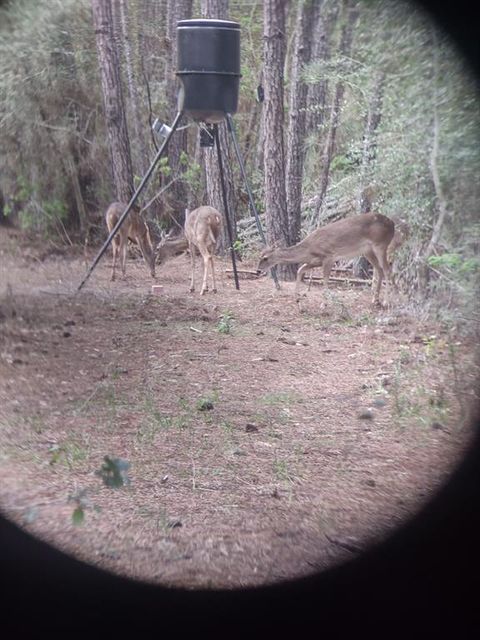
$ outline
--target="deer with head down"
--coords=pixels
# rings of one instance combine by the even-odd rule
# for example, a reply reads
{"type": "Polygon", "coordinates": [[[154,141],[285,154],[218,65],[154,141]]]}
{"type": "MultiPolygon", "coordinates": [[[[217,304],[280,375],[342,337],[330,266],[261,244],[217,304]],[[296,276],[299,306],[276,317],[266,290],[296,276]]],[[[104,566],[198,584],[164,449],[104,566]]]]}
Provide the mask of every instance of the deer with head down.
{"type": "MultiPolygon", "coordinates": [[[[126,269],[127,245],[129,239],[137,243],[140,249],[146,264],[150,269],[151,276],[155,279],[155,252],[152,243],[149,230],[147,225],[139,210],[134,208],[128,215],[126,219],[112,240],[112,245],[113,257],[111,281],[115,280],[116,263],[119,253],[122,272],[123,277],[125,277],[126,269]]],[[[128,205],[119,202],[115,202],[110,204],[104,217],[110,234],[128,205]]]]}
{"type": "Polygon", "coordinates": [[[362,255],[372,264],[374,271],[374,286],[373,303],[378,305],[381,285],[384,278],[386,282],[386,298],[388,302],[390,279],[390,265],[387,258],[387,249],[394,236],[395,228],[394,222],[382,214],[368,213],[354,216],[337,221],[315,230],[296,245],[286,248],[267,248],[262,252],[258,265],[257,272],[262,272],[277,264],[299,264],[295,286],[295,293],[298,299],[300,284],[305,271],[322,266],[325,286],[327,286],[332,267],[338,259],[358,257],[362,255]]]}
{"type": "Polygon", "coordinates": [[[157,260],[158,264],[162,264],[166,260],[174,256],[176,256],[187,251],[188,249],[188,242],[185,235],[175,236],[174,237],[171,231],[169,234],[163,235],[159,243],[157,244],[156,251],[157,260]]]}
{"type": "Polygon", "coordinates": [[[191,258],[191,283],[190,290],[192,293],[195,289],[195,254],[197,248],[203,260],[203,278],[202,287],[200,293],[202,296],[208,289],[207,280],[209,267],[210,267],[213,284],[212,292],[216,293],[216,287],[213,256],[214,256],[217,240],[222,227],[222,218],[220,212],[211,206],[201,206],[193,211],[185,210],[185,223],[184,227],[186,240],[187,240],[191,258]]]}

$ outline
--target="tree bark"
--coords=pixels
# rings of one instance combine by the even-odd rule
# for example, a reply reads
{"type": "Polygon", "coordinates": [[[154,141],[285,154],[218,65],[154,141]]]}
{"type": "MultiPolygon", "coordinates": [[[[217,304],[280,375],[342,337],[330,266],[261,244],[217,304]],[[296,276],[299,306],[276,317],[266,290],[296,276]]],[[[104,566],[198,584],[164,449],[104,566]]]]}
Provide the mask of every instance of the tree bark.
{"type": "Polygon", "coordinates": [[[135,140],[137,144],[138,152],[137,157],[139,165],[139,173],[144,174],[149,164],[148,146],[146,141],[145,130],[142,126],[142,121],[140,113],[139,101],[137,83],[135,77],[132,55],[132,49],[129,30],[129,19],[128,8],[126,0],[113,0],[119,3],[119,15],[124,52],[129,98],[133,123],[133,128],[135,140]]]}
{"type": "MultiPolygon", "coordinates": [[[[337,83],[330,113],[329,126],[322,156],[322,171],[320,179],[320,184],[316,209],[312,218],[311,229],[317,226],[328,186],[330,173],[330,167],[333,157],[335,148],[336,136],[339,120],[345,89],[344,83],[341,80],[337,83]]],[[[352,44],[354,27],[359,15],[358,8],[351,6],[350,0],[346,0],[344,7],[347,12],[347,19],[342,31],[339,53],[344,57],[350,55],[352,44]]]]}
{"type": "MultiPolygon", "coordinates": [[[[264,54],[263,63],[265,100],[264,105],[264,128],[265,134],[264,171],[266,225],[267,240],[270,245],[289,246],[289,223],[286,202],[284,137],[284,96],[283,92],[285,49],[285,0],[265,0],[263,5],[264,13],[264,54]]],[[[289,280],[294,279],[296,274],[296,265],[279,265],[278,274],[280,279],[289,280]]]]}
{"type": "MultiPolygon", "coordinates": [[[[371,211],[372,207],[372,195],[373,191],[371,183],[371,178],[376,157],[377,135],[377,130],[381,120],[382,114],[383,95],[385,79],[385,72],[379,71],[376,76],[369,106],[365,122],[362,155],[359,202],[359,209],[360,213],[367,213],[371,211]]],[[[369,276],[371,268],[370,264],[366,258],[360,257],[354,261],[353,273],[356,277],[365,278],[369,276]]]]}
{"type": "MultiPolygon", "coordinates": [[[[311,60],[327,61],[330,57],[331,39],[332,32],[338,16],[338,3],[336,3],[325,12],[326,7],[323,0],[318,0],[314,5],[314,14],[312,20],[314,26],[313,31],[314,35],[311,45],[311,60]]],[[[307,113],[306,124],[307,131],[316,131],[323,123],[325,119],[325,105],[328,86],[328,80],[321,80],[308,86],[308,102],[309,108],[307,113]]]]}
{"type": "Polygon", "coordinates": [[[302,188],[305,151],[306,119],[306,104],[308,87],[301,76],[304,66],[310,61],[314,4],[313,0],[303,0],[298,6],[295,30],[295,37],[292,56],[292,63],[290,77],[289,121],[287,139],[286,186],[287,207],[289,222],[289,243],[294,244],[300,241],[302,188]]]}
{"type": "MultiPolygon", "coordinates": [[[[181,84],[176,75],[177,57],[177,38],[176,29],[178,20],[189,19],[192,14],[192,0],[169,0],[167,7],[167,39],[169,46],[168,62],[166,66],[166,99],[170,122],[177,111],[177,104],[178,94],[181,84]]],[[[188,200],[188,186],[183,178],[185,167],[181,157],[188,152],[188,138],[186,129],[181,130],[177,129],[168,146],[168,163],[172,172],[178,179],[170,190],[169,205],[174,212],[176,219],[180,224],[184,224],[184,213],[188,200]]]]}
{"type": "Polygon", "coordinates": [[[110,0],[92,0],[92,12],[99,63],[108,137],[111,155],[111,163],[116,195],[116,199],[122,202],[128,202],[133,194],[133,176],[129,141],[119,69],[118,53],[115,44],[111,4],[110,0]]]}
{"type": "MultiPolygon", "coordinates": [[[[232,166],[228,143],[228,135],[224,121],[218,125],[218,137],[223,163],[224,176],[233,242],[235,242],[237,235],[235,215],[236,207],[236,202],[232,166]]],[[[208,204],[220,211],[224,211],[223,200],[217,154],[217,149],[213,148],[203,148],[203,155],[206,179],[206,189],[208,204]]],[[[228,19],[229,13],[229,0],[201,0],[201,11],[202,17],[214,19],[228,19]]],[[[219,252],[224,252],[230,245],[228,234],[227,225],[224,223],[218,243],[219,252]]]]}
{"type": "Polygon", "coordinates": [[[435,204],[434,209],[438,210],[438,217],[434,224],[431,237],[424,254],[425,262],[433,253],[436,245],[439,241],[443,226],[448,213],[447,207],[447,203],[438,169],[439,142],[440,136],[440,126],[438,110],[438,104],[439,100],[438,91],[439,63],[438,58],[439,52],[438,37],[434,29],[432,29],[433,47],[433,62],[432,66],[433,76],[433,80],[432,84],[433,90],[432,101],[433,105],[432,126],[432,147],[430,153],[429,163],[432,181],[435,194],[435,204]]]}
{"type": "Polygon", "coordinates": [[[359,207],[360,213],[366,213],[371,210],[372,200],[372,191],[370,188],[371,177],[376,158],[377,136],[377,130],[382,117],[383,96],[385,79],[385,71],[379,71],[376,76],[371,98],[366,117],[364,130],[361,167],[361,180],[360,178],[361,192],[359,198],[359,207]]]}

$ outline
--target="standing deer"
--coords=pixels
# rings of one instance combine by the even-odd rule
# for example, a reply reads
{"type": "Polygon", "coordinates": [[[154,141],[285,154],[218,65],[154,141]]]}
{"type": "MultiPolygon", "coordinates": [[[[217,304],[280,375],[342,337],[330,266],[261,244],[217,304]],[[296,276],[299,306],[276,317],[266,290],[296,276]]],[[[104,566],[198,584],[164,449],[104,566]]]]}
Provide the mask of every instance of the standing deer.
{"type": "Polygon", "coordinates": [[[195,289],[195,248],[197,248],[203,259],[203,280],[200,295],[203,295],[208,289],[207,283],[208,269],[210,264],[213,283],[213,292],[216,293],[216,288],[213,257],[215,250],[216,244],[222,225],[222,218],[220,213],[214,208],[210,206],[201,206],[193,211],[185,210],[185,235],[188,243],[191,259],[191,283],[190,290],[192,293],[195,289]]]}
{"type": "MultiPolygon", "coordinates": [[[[120,253],[120,260],[123,277],[125,277],[128,238],[136,242],[139,246],[146,264],[149,266],[152,278],[155,278],[155,252],[151,240],[149,229],[139,210],[134,208],[128,215],[127,218],[114,237],[112,241],[113,260],[112,265],[112,272],[111,281],[115,280],[115,271],[118,254],[120,253]]],[[[127,206],[119,202],[115,202],[110,204],[106,212],[105,217],[109,233],[112,231],[127,206]]]]}
{"type": "Polygon", "coordinates": [[[351,258],[363,255],[372,265],[377,278],[371,283],[374,289],[373,304],[379,304],[379,296],[382,280],[386,279],[386,298],[388,302],[390,279],[390,267],[387,257],[387,249],[394,236],[395,226],[393,221],[381,214],[369,213],[354,216],[337,221],[317,229],[296,245],[286,248],[265,248],[260,257],[257,272],[265,271],[274,265],[287,263],[300,265],[296,275],[295,292],[298,299],[300,283],[306,270],[322,266],[325,286],[327,286],[331,270],[337,259],[344,258],[351,258]]]}

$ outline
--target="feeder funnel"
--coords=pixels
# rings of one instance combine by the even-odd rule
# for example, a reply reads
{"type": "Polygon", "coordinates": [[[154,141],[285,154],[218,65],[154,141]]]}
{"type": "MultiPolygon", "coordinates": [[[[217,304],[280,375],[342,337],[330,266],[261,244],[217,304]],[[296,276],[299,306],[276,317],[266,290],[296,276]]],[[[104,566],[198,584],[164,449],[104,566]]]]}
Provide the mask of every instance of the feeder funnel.
{"type": "Polygon", "coordinates": [[[177,26],[177,45],[178,57],[176,74],[182,82],[184,92],[183,111],[195,121],[210,123],[220,123],[227,113],[232,114],[237,110],[240,76],[240,26],[237,22],[222,20],[194,19],[178,21],[177,26]]]}

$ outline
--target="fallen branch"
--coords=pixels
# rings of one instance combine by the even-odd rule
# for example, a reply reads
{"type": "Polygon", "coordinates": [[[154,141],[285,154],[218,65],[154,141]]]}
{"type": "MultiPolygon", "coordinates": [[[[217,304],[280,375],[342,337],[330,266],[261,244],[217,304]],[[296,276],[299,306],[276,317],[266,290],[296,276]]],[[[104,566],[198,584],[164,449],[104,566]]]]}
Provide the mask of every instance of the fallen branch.
{"type": "MultiPolygon", "coordinates": [[[[239,275],[243,275],[247,277],[257,278],[260,277],[257,271],[249,270],[238,270],[237,268],[237,272],[239,275]]],[[[233,274],[233,269],[226,269],[226,273],[227,273],[229,277],[233,277],[229,274],[233,274]]]]}
{"type": "MultiPolygon", "coordinates": [[[[333,277],[329,277],[329,281],[352,284],[357,285],[371,285],[372,280],[367,279],[351,278],[333,277]]],[[[324,280],[323,276],[312,276],[304,279],[312,280],[314,282],[319,282],[324,280]]]]}

